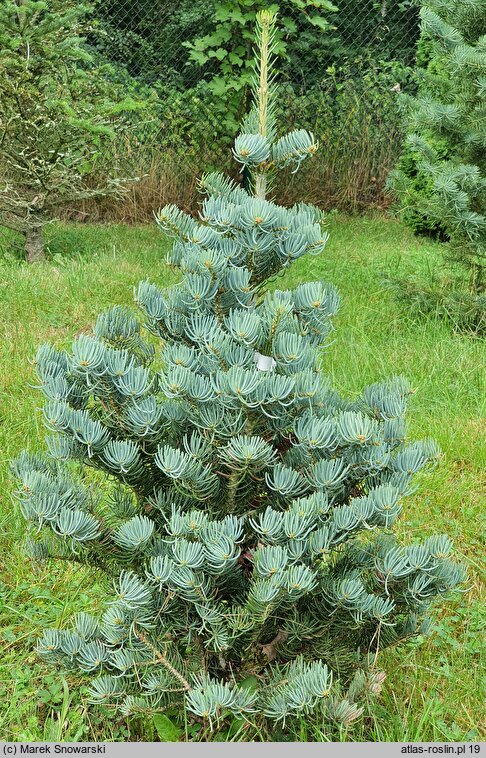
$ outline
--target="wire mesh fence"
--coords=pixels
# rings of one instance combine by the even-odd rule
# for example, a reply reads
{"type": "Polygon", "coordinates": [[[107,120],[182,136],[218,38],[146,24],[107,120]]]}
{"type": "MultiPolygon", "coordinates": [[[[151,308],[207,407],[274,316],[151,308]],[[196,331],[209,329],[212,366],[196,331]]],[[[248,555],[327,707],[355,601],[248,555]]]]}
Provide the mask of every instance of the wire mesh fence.
{"type": "MultiPolygon", "coordinates": [[[[210,33],[221,18],[221,13],[217,14],[218,7],[225,4],[214,0],[97,0],[94,9],[94,17],[98,23],[96,45],[109,59],[126,68],[129,74],[147,81],[156,80],[161,76],[169,76],[180,85],[191,86],[211,74],[211,69],[202,70],[190,60],[186,43],[210,33]]],[[[305,83],[307,74],[323,76],[327,65],[341,56],[354,57],[370,52],[379,58],[410,64],[413,60],[418,31],[418,6],[411,0],[341,0],[336,10],[326,16],[331,28],[319,34],[319,28],[307,29],[298,41],[294,38],[291,43],[299,60],[309,66],[311,70],[296,65],[292,75],[305,83]]],[[[280,3],[282,13],[299,21],[296,31],[302,32],[304,14],[295,7],[311,4],[291,1],[280,3]]],[[[237,6],[264,7],[266,3],[228,2],[229,13],[237,6]]],[[[290,57],[295,64],[295,55],[290,57]]]]}
{"type": "MultiPolygon", "coordinates": [[[[93,13],[93,31],[90,41],[102,60],[111,63],[113,75],[127,90],[146,100],[150,106],[136,118],[117,157],[127,171],[144,177],[134,185],[122,212],[127,220],[144,220],[159,203],[176,200],[187,208],[194,207],[197,191],[195,176],[217,166],[231,170],[230,147],[238,123],[248,106],[247,67],[251,56],[251,22],[256,10],[269,4],[248,0],[97,0],[93,13]]],[[[402,136],[400,107],[396,93],[408,83],[419,31],[418,9],[413,0],[336,0],[337,7],[328,2],[307,2],[303,0],[281,0],[278,4],[281,27],[277,64],[280,87],[279,109],[284,128],[310,127],[320,144],[319,157],[301,174],[287,179],[280,200],[290,202],[298,195],[323,207],[354,211],[385,204],[384,184],[387,174],[397,160],[402,136]]],[[[106,203],[98,208],[100,215],[111,216],[120,212],[106,203]]]]}

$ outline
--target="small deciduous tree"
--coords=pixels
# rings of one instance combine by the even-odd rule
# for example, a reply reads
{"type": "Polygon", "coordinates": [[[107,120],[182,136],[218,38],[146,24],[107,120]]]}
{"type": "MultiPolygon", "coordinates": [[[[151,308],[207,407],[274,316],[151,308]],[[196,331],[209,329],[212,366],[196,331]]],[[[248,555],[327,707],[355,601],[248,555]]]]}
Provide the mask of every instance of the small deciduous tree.
{"type": "Polygon", "coordinates": [[[0,223],[24,234],[26,259],[30,262],[42,260],[44,256],[42,229],[54,216],[58,208],[82,199],[121,192],[121,182],[114,178],[100,180],[95,173],[95,159],[111,142],[123,119],[122,113],[136,105],[128,100],[115,102],[100,71],[96,69],[81,36],[88,8],[85,4],[67,0],[5,0],[0,5],[0,223]]]}
{"type": "Polygon", "coordinates": [[[281,207],[265,198],[273,172],[281,165],[298,165],[316,149],[312,135],[302,130],[277,137],[274,116],[275,91],[268,81],[274,16],[265,11],[258,15],[260,60],[254,85],[256,103],[233,147],[236,159],[250,168],[254,191],[248,192],[218,173],[205,176],[200,185],[207,194],[198,221],[170,205],[159,212],[158,223],[175,241],[169,260],[183,273],[180,283],[164,291],[145,280],[135,292],[148,330],[163,343],[160,356],[142,336],[140,325],[130,310],[116,305],[98,317],[93,335],[79,335],[68,353],[44,344],[37,353],[37,373],[47,401],[43,413],[50,435],[47,455],[24,452],[16,462],[21,510],[32,527],[31,550],[41,560],[70,559],[102,569],[115,582],[115,593],[101,619],[78,613],[72,629],[47,629],[37,645],[42,657],[91,678],[90,700],[128,713],[174,711],[184,701],[189,713],[214,725],[229,715],[282,721],[320,706],[327,722],[347,723],[360,716],[363,692],[377,692],[383,677],[373,666],[378,651],[420,632],[430,603],[462,580],[462,571],[448,556],[452,545],[446,537],[431,537],[403,547],[391,533],[415,473],[437,460],[438,450],[432,441],[405,443],[404,415],[411,387],[398,377],[369,387],[354,403],[342,399],[320,372],[321,355],[339,299],[334,287],[322,282],[300,283],[294,290],[265,289],[266,281],[305,254],[322,254],[328,237],[321,227],[321,212],[310,206],[281,207]],[[96,478],[75,472],[96,469],[96,478]]]}
{"type": "Polygon", "coordinates": [[[252,50],[256,15],[263,8],[279,13],[281,19],[280,28],[275,32],[274,53],[280,57],[288,54],[288,38],[297,35],[296,17],[301,17],[305,19],[309,28],[315,31],[326,31],[332,28],[329,17],[339,9],[329,0],[286,0],[269,5],[261,0],[217,0],[214,9],[214,28],[207,34],[192,41],[183,43],[190,51],[189,58],[210,72],[209,88],[216,97],[215,105],[221,107],[221,117],[231,135],[235,134],[242,116],[246,112],[248,96],[253,76],[253,59],[252,50]]]}

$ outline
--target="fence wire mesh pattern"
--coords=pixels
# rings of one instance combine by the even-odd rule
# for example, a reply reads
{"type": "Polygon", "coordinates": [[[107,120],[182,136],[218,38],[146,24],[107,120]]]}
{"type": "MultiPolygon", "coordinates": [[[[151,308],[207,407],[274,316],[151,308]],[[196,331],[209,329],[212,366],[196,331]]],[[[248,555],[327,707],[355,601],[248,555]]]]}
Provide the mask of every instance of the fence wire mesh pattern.
{"type": "MultiPolygon", "coordinates": [[[[127,90],[147,100],[150,106],[135,118],[125,145],[119,147],[124,170],[144,176],[131,188],[131,199],[122,212],[135,220],[144,220],[159,203],[176,200],[186,208],[193,208],[197,198],[197,175],[216,166],[232,170],[230,147],[239,122],[247,107],[253,21],[257,10],[269,5],[255,0],[98,0],[94,6],[91,44],[127,90]]],[[[283,0],[270,6],[279,10],[280,26],[277,54],[281,117],[286,129],[305,127],[312,130],[320,145],[318,157],[297,179],[291,176],[278,200],[289,203],[298,195],[323,207],[354,211],[386,203],[384,187],[387,174],[397,161],[402,135],[400,107],[397,93],[409,83],[419,31],[418,9],[413,0],[334,0],[283,0]]],[[[97,210],[102,216],[117,213],[108,203],[97,210]]]]}

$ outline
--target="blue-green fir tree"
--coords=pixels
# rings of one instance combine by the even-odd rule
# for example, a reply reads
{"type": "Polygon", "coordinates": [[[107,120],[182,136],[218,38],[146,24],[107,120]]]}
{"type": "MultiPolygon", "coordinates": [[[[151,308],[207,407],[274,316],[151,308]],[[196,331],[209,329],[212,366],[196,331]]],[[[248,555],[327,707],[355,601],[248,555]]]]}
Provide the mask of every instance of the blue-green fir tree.
{"type": "Polygon", "coordinates": [[[448,276],[436,287],[407,285],[408,292],[425,305],[428,291],[431,310],[448,311],[457,323],[484,331],[486,327],[486,135],[485,123],[486,101],[486,1],[423,0],[421,11],[421,37],[419,49],[422,64],[418,70],[418,93],[416,97],[406,97],[408,134],[404,154],[396,171],[392,173],[390,183],[398,198],[400,211],[405,221],[418,230],[432,230],[449,240],[443,249],[449,266],[448,276]]]}
{"type": "Polygon", "coordinates": [[[181,271],[180,283],[163,291],[144,280],[135,293],[150,340],[129,308],[114,306],[99,316],[92,334],[79,334],[68,352],[47,344],[39,347],[35,366],[46,401],[43,410],[49,453],[23,453],[13,465],[20,482],[17,495],[30,532],[29,547],[38,560],[73,560],[103,570],[116,587],[100,619],[80,612],[68,629],[46,629],[36,648],[41,656],[68,671],[85,672],[92,702],[130,713],[157,713],[184,706],[189,715],[213,727],[229,716],[282,722],[319,707],[323,721],[348,723],[360,715],[365,694],[379,691],[383,676],[375,667],[378,652],[424,630],[429,604],[463,580],[463,572],[449,557],[451,542],[446,536],[432,536],[404,547],[391,532],[416,473],[437,460],[438,450],[432,440],[406,443],[404,415],[411,389],[402,377],[371,385],[354,403],[341,398],[321,372],[322,355],[340,299],[334,287],[322,282],[300,283],[294,290],[264,288],[269,279],[306,254],[321,254],[327,244],[320,211],[303,204],[284,209],[265,198],[278,166],[299,166],[317,147],[306,130],[276,137],[271,62],[274,16],[264,11],[258,17],[259,56],[255,69],[254,106],[234,144],[234,157],[252,173],[251,192],[219,174],[204,175],[200,186],[206,195],[197,220],[169,205],[157,214],[158,225],[175,240],[169,261],[181,271]]]}

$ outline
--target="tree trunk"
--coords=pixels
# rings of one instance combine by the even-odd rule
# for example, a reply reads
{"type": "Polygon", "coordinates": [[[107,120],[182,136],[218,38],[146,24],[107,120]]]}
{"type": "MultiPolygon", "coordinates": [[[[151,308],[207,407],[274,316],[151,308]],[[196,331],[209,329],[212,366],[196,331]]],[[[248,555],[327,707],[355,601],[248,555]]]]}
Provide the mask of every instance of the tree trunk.
{"type": "Polygon", "coordinates": [[[42,232],[42,227],[35,227],[25,231],[25,256],[28,263],[33,263],[43,261],[45,260],[44,246],[42,232]]]}

